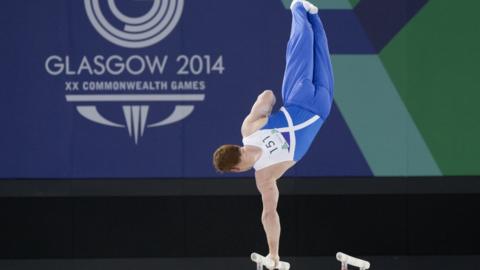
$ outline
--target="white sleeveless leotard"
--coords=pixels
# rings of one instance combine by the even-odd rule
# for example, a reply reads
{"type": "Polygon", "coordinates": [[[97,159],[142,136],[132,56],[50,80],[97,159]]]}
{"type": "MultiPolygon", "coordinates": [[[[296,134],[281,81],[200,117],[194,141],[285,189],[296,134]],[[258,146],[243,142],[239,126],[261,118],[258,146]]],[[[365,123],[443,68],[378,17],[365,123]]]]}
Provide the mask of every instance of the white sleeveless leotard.
{"type": "Polygon", "coordinates": [[[323,122],[319,116],[302,108],[293,106],[283,107],[279,111],[270,116],[266,125],[252,134],[242,139],[244,146],[250,145],[258,147],[262,150],[262,154],[254,165],[255,170],[259,170],[286,161],[299,161],[305,154],[323,122]]]}
{"type": "Polygon", "coordinates": [[[260,170],[267,167],[281,162],[293,160],[293,155],[289,151],[289,144],[280,132],[275,129],[262,129],[264,130],[259,130],[247,137],[243,138],[243,144],[246,145],[255,146],[261,148],[262,152],[261,156],[254,165],[255,170],[260,170]]]}

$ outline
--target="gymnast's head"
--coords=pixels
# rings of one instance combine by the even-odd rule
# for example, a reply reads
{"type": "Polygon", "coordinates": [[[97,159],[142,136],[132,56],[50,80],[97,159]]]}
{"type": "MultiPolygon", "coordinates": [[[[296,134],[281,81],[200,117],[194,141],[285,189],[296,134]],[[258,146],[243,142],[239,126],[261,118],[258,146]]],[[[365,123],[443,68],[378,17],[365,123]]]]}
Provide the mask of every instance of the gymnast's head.
{"type": "Polygon", "coordinates": [[[250,170],[253,166],[255,162],[255,158],[252,154],[245,150],[245,148],[237,145],[232,145],[228,144],[220,146],[214,153],[213,156],[213,164],[218,172],[244,172],[250,170]]]}

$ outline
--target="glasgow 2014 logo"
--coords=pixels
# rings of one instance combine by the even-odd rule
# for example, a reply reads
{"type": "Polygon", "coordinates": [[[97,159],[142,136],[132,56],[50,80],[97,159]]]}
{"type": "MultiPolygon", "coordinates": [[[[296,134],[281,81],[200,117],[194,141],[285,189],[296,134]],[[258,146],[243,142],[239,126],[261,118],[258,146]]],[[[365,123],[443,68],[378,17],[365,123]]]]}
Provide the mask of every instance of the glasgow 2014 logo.
{"type": "Polygon", "coordinates": [[[181,16],[184,4],[184,0],[154,0],[151,9],[145,14],[139,17],[130,17],[122,13],[117,6],[114,0],[108,0],[108,7],[115,18],[124,23],[123,29],[119,29],[114,26],[107,20],[100,7],[99,0],[86,0],[84,1],[87,14],[90,21],[97,31],[107,40],[117,45],[128,48],[141,48],[150,46],[156,44],[170,34],[177,24],[181,16]]]}
{"type": "MultiPolygon", "coordinates": [[[[48,74],[63,79],[66,101],[74,104],[78,113],[86,119],[100,125],[127,129],[129,135],[137,145],[147,128],[155,128],[172,124],[181,121],[193,113],[196,103],[204,101],[205,91],[208,87],[206,79],[214,75],[222,75],[225,69],[223,63],[223,55],[201,54],[197,52],[195,54],[163,55],[130,54],[96,55],[50,55],[45,62],[45,69],[48,74]],[[150,119],[149,114],[154,106],[161,103],[170,105],[163,108],[172,108],[168,115],[162,119],[150,119]],[[107,104],[120,104],[118,112],[104,114],[107,104]],[[112,120],[112,113],[121,115],[124,120],[112,120]]],[[[144,48],[155,45],[171,34],[181,17],[184,6],[184,0],[148,0],[144,1],[84,0],[84,5],[88,19],[99,34],[108,41],[118,46],[131,50],[144,48]],[[146,13],[136,17],[126,15],[119,9],[128,6],[135,8],[139,5],[148,6],[146,13]]]]}

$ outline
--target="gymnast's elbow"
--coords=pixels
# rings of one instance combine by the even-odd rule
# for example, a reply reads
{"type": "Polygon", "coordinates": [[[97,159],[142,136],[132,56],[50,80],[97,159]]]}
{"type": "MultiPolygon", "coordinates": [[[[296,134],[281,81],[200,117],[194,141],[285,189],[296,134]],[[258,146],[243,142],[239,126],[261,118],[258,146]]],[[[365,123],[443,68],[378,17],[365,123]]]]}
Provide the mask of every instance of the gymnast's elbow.
{"type": "Polygon", "coordinates": [[[265,90],[259,95],[258,99],[272,101],[274,102],[275,100],[275,96],[272,90],[265,90]]]}
{"type": "Polygon", "coordinates": [[[273,91],[269,90],[265,90],[259,95],[257,99],[256,104],[258,104],[258,107],[262,108],[267,112],[266,114],[268,115],[272,109],[275,103],[276,103],[276,99],[274,94],[273,91]]]}

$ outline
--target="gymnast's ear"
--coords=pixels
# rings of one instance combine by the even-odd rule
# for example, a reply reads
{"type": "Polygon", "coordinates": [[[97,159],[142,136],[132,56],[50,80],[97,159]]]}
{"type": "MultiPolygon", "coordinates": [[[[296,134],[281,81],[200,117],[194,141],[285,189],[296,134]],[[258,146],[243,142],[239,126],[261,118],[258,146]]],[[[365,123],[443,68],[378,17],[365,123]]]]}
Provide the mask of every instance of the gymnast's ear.
{"type": "Polygon", "coordinates": [[[237,167],[233,167],[229,170],[232,172],[233,172],[237,173],[242,171],[237,167]]]}

